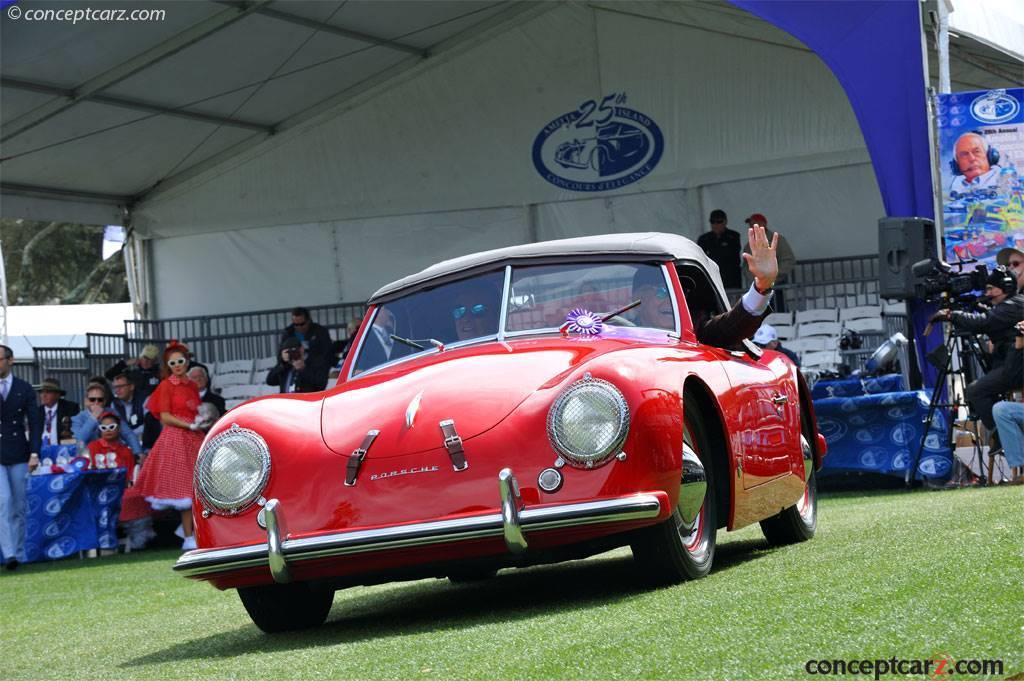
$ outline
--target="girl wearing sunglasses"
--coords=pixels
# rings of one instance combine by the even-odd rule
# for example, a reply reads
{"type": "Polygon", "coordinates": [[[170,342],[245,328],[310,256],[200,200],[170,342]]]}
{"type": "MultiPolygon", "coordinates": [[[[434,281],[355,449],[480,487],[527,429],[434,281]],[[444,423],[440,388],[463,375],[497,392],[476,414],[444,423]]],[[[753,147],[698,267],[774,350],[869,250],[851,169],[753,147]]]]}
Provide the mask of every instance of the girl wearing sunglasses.
{"type": "Polygon", "coordinates": [[[198,452],[208,425],[197,420],[200,401],[198,386],[187,377],[190,353],[188,347],[177,341],[171,341],[163,353],[161,371],[162,380],[147,401],[147,409],[164,425],[138,477],[137,484],[140,492],[155,510],[174,509],[180,511],[185,540],[181,548],[188,550],[195,548],[194,529],[191,512],[192,478],[198,452]]]}

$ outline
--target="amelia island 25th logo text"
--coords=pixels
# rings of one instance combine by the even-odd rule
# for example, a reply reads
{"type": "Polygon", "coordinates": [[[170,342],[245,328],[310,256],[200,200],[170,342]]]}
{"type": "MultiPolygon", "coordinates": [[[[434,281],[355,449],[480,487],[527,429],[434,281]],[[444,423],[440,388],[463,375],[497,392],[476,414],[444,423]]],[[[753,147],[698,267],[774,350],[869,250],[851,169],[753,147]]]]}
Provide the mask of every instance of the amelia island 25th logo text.
{"type": "Polygon", "coordinates": [[[626,106],[626,93],[613,93],[600,100],[585,100],[574,110],[561,115],[545,125],[534,140],[532,152],[533,163],[538,173],[547,181],[563,189],[585,192],[614,190],[640,180],[655,168],[663,153],[664,142],[661,130],[651,118],[626,106]]]}

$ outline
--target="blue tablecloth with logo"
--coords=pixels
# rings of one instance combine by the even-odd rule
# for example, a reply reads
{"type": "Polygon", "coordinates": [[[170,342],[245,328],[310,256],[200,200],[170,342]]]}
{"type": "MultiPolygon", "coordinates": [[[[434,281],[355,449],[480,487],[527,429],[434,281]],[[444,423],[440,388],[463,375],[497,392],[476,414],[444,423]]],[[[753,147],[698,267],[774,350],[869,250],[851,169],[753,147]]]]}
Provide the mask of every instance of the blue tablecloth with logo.
{"type": "Polygon", "coordinates": [[[952,469],[952,452],[947,439],[948,415],[943,409],[936,410],[930,429],[925,435],[923,422],[928,410],[928,395],[923,391],[908,391],[846,397],[821,398],[813,401],[820,432],[825,436],[828,446],[822,473],[853,472],[868,472],[904,476],[924,436],[924,443],[915,478],[948,479],[952,469]]]}
{"type": "Polygon", "coordinates": [[[29,476],[26,493],[26,534],[25,549],[27,562],[58,559],[73,555],[79,551],[93,549],[115,549],[118,544],[116,531],[122,496],[126,482],[126,468],[90,471],[72,469],[64,473],[29,476]]]}
{"type": "Polygon", "coordinates": [[[861,378],[855,377],[833,380],[825,379],[817,381],[812,388],[812,401],[821,398],[858,396],[868,394],[877,394],[904,391],[906,387],[901,374],[887,374],[882,376],[861,378]]]}

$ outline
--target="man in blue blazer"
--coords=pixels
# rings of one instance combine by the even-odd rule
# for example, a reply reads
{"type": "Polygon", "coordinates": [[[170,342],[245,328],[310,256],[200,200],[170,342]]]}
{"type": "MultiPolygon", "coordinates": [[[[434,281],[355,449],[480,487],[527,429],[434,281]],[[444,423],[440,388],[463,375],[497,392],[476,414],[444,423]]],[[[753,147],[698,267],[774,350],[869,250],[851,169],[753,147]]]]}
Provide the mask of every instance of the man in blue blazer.
{"type": "Polygon", "coordinates": [[[38,465],[42,426],[35,393],[30,384],[11,373],[14,357],[11,347],[0,345],[0,550],[6,563],[5,568],[13,571],[25,557],[24,553],[27,479],[30,463],[33,469],[38,465]]]}

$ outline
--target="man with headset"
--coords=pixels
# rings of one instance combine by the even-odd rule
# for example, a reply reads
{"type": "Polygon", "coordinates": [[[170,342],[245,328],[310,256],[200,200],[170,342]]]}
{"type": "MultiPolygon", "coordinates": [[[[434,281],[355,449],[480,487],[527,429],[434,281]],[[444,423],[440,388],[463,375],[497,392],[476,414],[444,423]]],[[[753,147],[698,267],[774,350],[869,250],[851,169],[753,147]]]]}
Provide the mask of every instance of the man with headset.
{"type": "Polygon", "coordinates": [[[1017,294],[1017,278],[1004,267],[995,267],[986,281],[985,296],[991,305],[990,309],[983,313],[973,313],[943,309],[934,314],[931,321],[949,321],[957,328],[977,334],[986,334],[992,342],[991,369],[984,375],[968,384],[966,394],[968,403],[989,431],[994,433],[996,424],[993,415],[993,405],[1002,398],[1003,394],[1020,386],[1024,363],[1022,351],[1014,348],[1015,326],[1024,319],[1024,295],[1017,294]]]}
{"type": "Polygon", "coordinates": [[[997,165],[1000,157],[999,152],[988,144],[983,135],[975,131],[961,134],[954,146],[954,157],[949,164],[954,176],[947,193],[963,194],[978,189],[987,188],[996,184],[1001,168],[997,165]]]}

